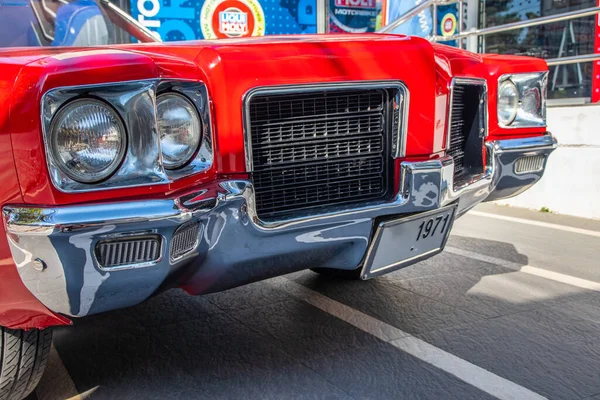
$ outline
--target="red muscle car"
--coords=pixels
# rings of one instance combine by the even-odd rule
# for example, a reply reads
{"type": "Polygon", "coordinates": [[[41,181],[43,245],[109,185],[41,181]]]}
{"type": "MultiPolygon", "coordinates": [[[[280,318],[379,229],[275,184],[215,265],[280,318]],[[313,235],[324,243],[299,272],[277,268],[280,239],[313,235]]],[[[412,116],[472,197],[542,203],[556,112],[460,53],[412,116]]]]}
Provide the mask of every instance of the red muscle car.
{"type": "Polygon", "coordinates": [[[283,36],[160,44],[152,34],[105,0],[39,0],[23,2],[32,19],[19,31],[9,5],[0,6],[0,25],[14,33],[0,37],[0,166],[3,221],[0,242],[0,399],[21,399],[33,390],[40,378],[49,349],[52,326],[71,324],[74,319],[135,305],[168,288],[179,287],[196,296],[304,269],[347,278],[370,279],[435,255],[443,250],[454,220],[480,202],[515,196],[541,179],[547,159],[557,142],[545,129],[547,63],[533,58],[476,54],[413,37],[379,34],[283,36]]]}

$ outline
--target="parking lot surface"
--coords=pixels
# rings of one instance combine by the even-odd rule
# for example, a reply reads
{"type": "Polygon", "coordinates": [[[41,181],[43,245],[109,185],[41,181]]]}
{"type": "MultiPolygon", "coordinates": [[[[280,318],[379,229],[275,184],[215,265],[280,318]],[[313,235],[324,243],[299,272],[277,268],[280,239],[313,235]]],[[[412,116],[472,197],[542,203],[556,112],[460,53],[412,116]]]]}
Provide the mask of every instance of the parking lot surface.
{"type": "Polygon", "coordinates": [[[456,222],[445,252],[431,259],[374,280],[360,282],[330,279],[305,271],[208,296],[192,297],[179,290],[170,290],[137,307],[83,319],[71,327],[55,329],[53,349],[46,373],[34,397],[41,399],[85,398],[154,399],[409,399],[600,399],[600,222],[483,204],[456,222]]]}

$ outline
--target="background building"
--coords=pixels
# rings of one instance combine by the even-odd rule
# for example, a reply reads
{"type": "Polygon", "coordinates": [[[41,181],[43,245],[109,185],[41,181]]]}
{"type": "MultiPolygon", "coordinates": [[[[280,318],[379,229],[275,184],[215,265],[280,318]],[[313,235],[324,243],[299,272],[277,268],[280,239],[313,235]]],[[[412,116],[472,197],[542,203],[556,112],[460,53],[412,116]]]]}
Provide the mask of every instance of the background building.
{"type": "MultiPolygon", "coordinates": [[[[596,33],[596,18],[592,16],[580,18],[507,32],[490,35],[479,40],[477,51],[504,54],[528,55],[548,59],[594,53],[594,45],[596,33]]],[[[578,10],[595,6],[597,0],[480,0],[479,5],[478,27],[482,28],[499,25],[578,10]]],[[[593,62],[554,67],[549,81],[548,94],[553,104],[588,103],[592,100],[593,62]]]]}

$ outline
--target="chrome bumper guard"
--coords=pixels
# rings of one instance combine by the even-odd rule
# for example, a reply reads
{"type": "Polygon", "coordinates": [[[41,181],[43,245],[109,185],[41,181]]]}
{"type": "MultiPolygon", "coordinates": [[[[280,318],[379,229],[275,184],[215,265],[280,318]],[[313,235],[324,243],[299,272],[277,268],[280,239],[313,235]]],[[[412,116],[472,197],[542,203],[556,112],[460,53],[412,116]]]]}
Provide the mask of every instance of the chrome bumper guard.
{"type": "Polygon", "coordinates": [[[547,157],[556,148],[556,141],[550,134],[542,137],[489,142],[487,156],[488,164],[484,173],[461,187],[453,187],[453,161],[451,157],[421,162],[403,162],[401,168],[401,189],[395,198],[384,204],[366,204],[359,208],[334,210],[326,214],[274,222],[259,221],[254,210],[254,193],[251,181],[222,181],[188,195],[173,199],[45,208],[6,206],[3,211],[9,245],[20,276],[27,288],[48,308],[58,313],[78,317],[134,305],[143,301],[169,282],[179,285],[192,294],[209,293],[270,277],[313,267],[355,269],[361,265],[371,241],[373,224],[376,217],[429,211],[457,202],[457,215],[463,214],[481,201],[509,197],[525,190],[541,178],[547,157]],[[125,260],[137,260],[139,256],[131,253],[136,246],[119,248],[120,260],[115,268],[100,266],[97,246],[148,237],[160,239],[160,250],[152,261],[128,265],[125,260]],[[530,172],[515,173],[515,164],[522,156],[543,155],[543,168],[530,172]],[[188,227],[193,225],[197,227],[192,238],[188,227]]]}

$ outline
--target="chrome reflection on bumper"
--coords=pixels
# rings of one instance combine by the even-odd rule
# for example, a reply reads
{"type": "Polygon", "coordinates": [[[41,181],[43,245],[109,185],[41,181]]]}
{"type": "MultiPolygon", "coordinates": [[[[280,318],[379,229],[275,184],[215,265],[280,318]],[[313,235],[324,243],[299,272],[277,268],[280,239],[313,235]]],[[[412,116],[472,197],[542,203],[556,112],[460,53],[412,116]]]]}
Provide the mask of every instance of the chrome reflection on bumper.
{"type": "Polygon", "coordinates": [[[484,201],[492,201],[512,197],[524,192],[540,180],[545,170],[548,157],[557,147],[557,141],[552,135],[548,134],[541,137],[497,141],[490,144],[491,148],[491,153],[494,154],[495,164],[493,179],[491,185],[493,189],[490,195],[484,201]],[[524,157],[533,157],[538,156],[544,158],[540,168],[526,172],[519,171],[519,161],[524,157]]]}
{"type": "Polygon", "coordinates": [[[134,305],[142,302],[158,290],[168,277],[193,294],[209,293],[270,277],[313,267],[355,269],[361,264],[372,238],[373,223],[376,217],[429,211],[457,202],[457,215],[464,213],[479,202],[518,194],[541,178],[543,171],[519,175],[515,174],[514,163],[524,155],[549,155],[556,146],[556,140],[549,135],[532,139],[499,141],[488,144],[488,166],[482,174],[460,188],[453,187],[453,159],[449,157],[428,161],[402,163],[400,191],[392,201],[384,204],[366,204],[360,208],[331,210],[328,214],[265,223],[258,219],[254,207],[254,190],[251,182],[245,180],[216,182],[188,195],[173,199],[45,208],[5,206],[3,211],[9,245],[20,276],[27,288],[47,307],[56,312],[72,316],[83,316],[134,305]],[[125,240],[133,236],[161,236],[164,256],[151,263],[133,264],[113,270],[100,268],[95,249],[99,242],[125,240]],[[173,247],[174,237],[191,224],[198,224],[197,238],[184,237],[184,245],[173,247]],[[35,269],[35,265],[40,258],[47,267],[41,271],[35,269]]]}

